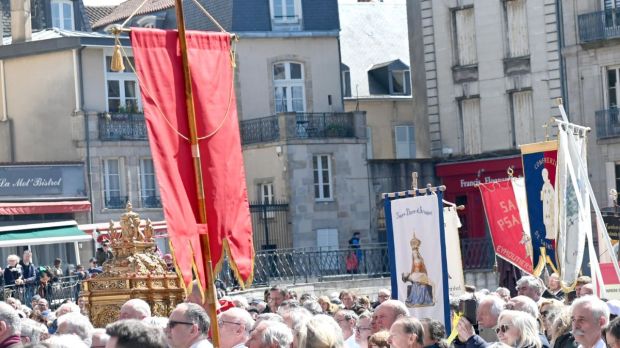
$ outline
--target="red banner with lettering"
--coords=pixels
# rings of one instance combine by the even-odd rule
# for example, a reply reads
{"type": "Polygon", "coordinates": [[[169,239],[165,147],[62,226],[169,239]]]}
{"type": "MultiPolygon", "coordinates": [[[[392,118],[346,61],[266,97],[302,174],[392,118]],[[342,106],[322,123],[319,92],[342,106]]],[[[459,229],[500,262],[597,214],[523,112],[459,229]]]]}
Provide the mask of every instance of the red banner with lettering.
{"type": "Polygon", "coordinates": [[[479,185],[494,247],[496,255],[506,260],[525,272],[531,274],[533,273],[531,240],[528,227],[524,229],[512,181],[506,181],[484,184],[479,185]]]}
{"type": "Polygon", "coordinates": [[[253,256],[252,226],[248,203],[235,97],[229,34],[209,32],[187,31],[186,37],[194,100],[199,148],[192,150],[189,139],[190,135],[186,104],[183,71],[177,31],[132,28],[131,38],[142,97],[149,141],[168,228],[168,234],[174,250],[175,261],[186,285],[193,280],[192,268],[203,287],[209,280],[204,272],[205,252],[201,245],[200,234],[209,234],[211,258],[216,272],[221,266],[225,252],[240,283],[247,286],[251,283],[253,275],[253,256]],[[200,152],[207,220],[205,224],[200,223],[195,173],[193,166],[193,151],[200,152]]]}

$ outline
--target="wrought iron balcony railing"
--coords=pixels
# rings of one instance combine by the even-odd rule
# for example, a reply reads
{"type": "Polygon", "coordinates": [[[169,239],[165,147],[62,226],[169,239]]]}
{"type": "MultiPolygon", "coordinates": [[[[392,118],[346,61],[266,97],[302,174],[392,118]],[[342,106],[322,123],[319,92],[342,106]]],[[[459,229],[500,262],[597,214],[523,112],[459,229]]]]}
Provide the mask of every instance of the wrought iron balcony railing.
{"type": "Polygon", "coordinates": [[[495,254],[491,238],[464,238],[460,240],[461,246],[461,250],[464,270],[487,270],[492,269],[495,262],[495,254]]]}
{"type": "Polygon", "coordinates": [[[609,108],[611,109],[600,110],[595,112],[595,118],[596,130],[597,138],[600,139],[616,137],[620,136],[620,109],[616,108],[609,108]]]}
{"type": "Polygon", "coordinates": [[[616,38],[620,38],[620,8],[613,9],[610,9],[584,14],[578,16],[578,23],[580,42],[585,43],[616,38]]]}
{"type": "Polygon", "coordinates": [[[98,121],[99,139],[103,141],[121,141],[119,140],[142,141],[147,140],[147,133],[145,121],[143,114],[125,113],[100,113],[98,121]]]}
{"type": "Polygon", "coordinates": [[[299,139],[349,138],[355,138],[354,123],[354,113],[347,112],[345,113],[285,113],[256,119],[240,121],[240,129],[243,146],[244,145],[282,140],[299,139]],[[285,125],[284,129],[281,129],[281,124],[285,125]]]}
{"type": "Polygon", "coordinates": [[[242,144],[251,144],[275,141],[279,139],[279,129],[277,116],[270,116],[256,119],[241,121],[240,128],[242,144]]]}
{"type": "Polygon", "coordinates": [[[160,198],[157,196],[144,196],[146,197],[141,197],[141,201],[143,209],[144,208],[161,208],[162,206],[160,198]]]}
{"type": "Polygon", "coordinates": [[[128,201],[128,197],[126,196],[115,196],[107,197],[106,195],[105,200],[105,208],[110,209],[123,209],[125,208],[128,201]]]}

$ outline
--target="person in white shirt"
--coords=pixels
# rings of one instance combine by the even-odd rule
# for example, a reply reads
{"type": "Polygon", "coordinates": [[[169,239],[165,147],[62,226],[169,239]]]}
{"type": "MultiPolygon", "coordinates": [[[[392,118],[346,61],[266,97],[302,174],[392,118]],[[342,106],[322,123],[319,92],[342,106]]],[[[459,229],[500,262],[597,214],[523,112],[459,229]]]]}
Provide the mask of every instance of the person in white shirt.
{"type": "Polygon", "coordinates": [[[355,340],[355,329],[358,321],[358,317],[355,312],[351,310],[341,309],[336,312],[333,319],[337,322],[341,329],[345,348],[349,347],[354,348],[359,347],[355,340]]]}
{"type": "Polygon", "coordinates": [[[571,307],[572,333],[575,339],[575,342],[579,344],[579,348],[605,348],[606,346],[602,338],[602,329],[606,327],[609,322],[609,310],[606,304],[601,300],[593,296],[586,296],[578,298],[574,301],[571,307]]]}
{"type": "Polygon", "coordinates": [[[171,312],[166,330],[166,334],[169,346],[172,348],[211,348],[212,344],[208,341],[207,337],[210,325],[210,320],[208,315],[202,306],[192,303],[181,303],[171,312]]]}
{"type": "Polygon", "coordinates": [[[250,332],[254,325],[254,321],[249,313],[245,310],[241,308],[230,308],[219,315],[218,320],[218,326],[220,334],[220,348],[244,348],[246,343],[250,336],[250,332]]]}

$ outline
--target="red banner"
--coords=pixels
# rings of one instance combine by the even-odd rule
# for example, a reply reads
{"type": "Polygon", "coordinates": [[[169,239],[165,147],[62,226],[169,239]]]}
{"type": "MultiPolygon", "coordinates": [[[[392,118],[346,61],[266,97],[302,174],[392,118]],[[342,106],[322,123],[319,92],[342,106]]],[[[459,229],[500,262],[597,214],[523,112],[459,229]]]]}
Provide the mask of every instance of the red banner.
{"type": "Polygon", "coordinates": [[[202,174],[207,207],[207,224],[199,224],[198,202],[186,106],[183,72],[177,31],[132,28],[131,40],[142,97],[150,145],[168,228],[168,232],[175,256],[175,261],[186,285],[192,281],[192,265],[196,266],[197,276],[203,286],[208,282],[204,273],[203,256],[199,234],[209,233],[211,258],[216,271],[221,267],[224,251],[228,252],[233,267],[241,284],[250,284],[252,279],[254,255],[251,224],[237,117],[229,34],[205,32],[187,32],[187,43],[198,132],[202,174]]]}
{"type": "Polygon", "coordinates": [[[533,272],[531,245],[531,241],[529,233],[524,233],[524,231],[512,183],[509,179],[506,181],[484,184],[480,184],[479,188],[482,195],[484,207],[497,256],[501,257],[527,273],[532,274],[533,272]],[[527,248],[529,248],[529,257],[527,248]]]}

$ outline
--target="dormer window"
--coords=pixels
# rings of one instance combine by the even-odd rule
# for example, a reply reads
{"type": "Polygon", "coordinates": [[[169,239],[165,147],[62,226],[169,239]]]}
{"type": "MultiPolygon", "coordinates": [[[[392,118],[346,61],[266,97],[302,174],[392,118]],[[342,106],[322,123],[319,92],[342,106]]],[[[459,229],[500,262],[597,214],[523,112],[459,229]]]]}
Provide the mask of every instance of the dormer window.
{"type": "Polygon", "coordinates": [[[302,17],[301,8],[301,0],[270,0],[270,7],[272,23],[272,30],[301,30],[301,21],[302,17]]]}
{"type": "Polygon", "coordinates": [[[411,95],[411,91],[410,70],[408,66],[398,59],[389,62],[378,64],[370,68],[368,72],[369,91],[371,95],[411,95]]]}
{"type": "Polygon", "coordinates": [[[52,27],[68,30],[75,30],[74,22],[73,1],[67,0],[51,0],[51,7],[52,27]]]}

